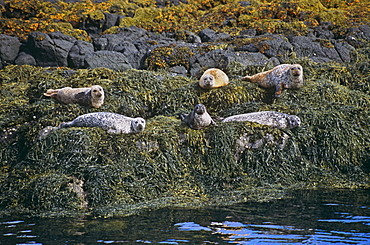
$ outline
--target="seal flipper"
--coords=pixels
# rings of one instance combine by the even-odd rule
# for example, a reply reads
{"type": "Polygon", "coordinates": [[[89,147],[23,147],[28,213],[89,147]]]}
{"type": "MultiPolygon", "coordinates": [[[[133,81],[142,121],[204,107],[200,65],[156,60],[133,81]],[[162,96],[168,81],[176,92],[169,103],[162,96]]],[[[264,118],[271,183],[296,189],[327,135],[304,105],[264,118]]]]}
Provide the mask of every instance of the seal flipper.
{"type": "Polygon", "coordinates": [[[44,96],[50,97],[54,98],[52,97],[56,97],[59,91],[59,89],[49,89],[45,92],[47,93],[44,93],[44,96]]]}
{"type": "Polygon", "coordinates": [[[211,120],[211,124],[216,125],[214,126],[218,126],[216,122],[212,119],[211,120]]]}
{"type": "Polygon", "coordinates": [[[280,97],[284,87],[284,84],[282,83],[280,83],[276,86],[275,91],[275,98],[279,98],[280,97]]]}
{"type": "Polygon", "coordinates": [[[244,81],[252,82],[251,77],[252,76],[244,76],[246,77],[242,77],[241,80],[244,81]]]}
{"type": "Polygon", "coordinates": [[[180,113],[182,114],[178,114],[178,116],[181,120],[181,121],[185,122],[185,120],[188,116],[190,114],[186,114],[180,113]]]}

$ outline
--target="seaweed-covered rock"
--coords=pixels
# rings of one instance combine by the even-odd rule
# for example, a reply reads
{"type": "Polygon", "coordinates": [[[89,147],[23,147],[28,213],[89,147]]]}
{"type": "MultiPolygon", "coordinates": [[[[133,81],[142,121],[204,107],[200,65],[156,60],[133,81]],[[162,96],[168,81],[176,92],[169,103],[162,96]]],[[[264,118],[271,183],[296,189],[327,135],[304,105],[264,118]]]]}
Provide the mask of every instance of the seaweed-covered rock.
{"type": "MultiPolygon", "coordinates": [[[[67,69],[50,69],[27,66],[6,66],[0,73],[3,88],[1,92],[0,145],[2,152],[0,156],[0,206],[4,211],[15,207],[19,210],[37,212],[56,212],[60,215],[70,215],[81,212],[103,217],[132,214],[144,207],[158,208],[170,205],[198,205],[227,203],[249,200],[266,200],[288,188],[343,187],[359,188],[369,186],[369,134],[368,125],[370,98],[367,93],[339,84],[354,79],[356,64],[349,71],[338,64],[321,64],[306,58],[287,62],[303,64],[305,74],[305,86],[298,90],[288,90],[278,101],[266,102],[270,92],[251,83],[232,78],[247,70],[237,70],[236,63],[229,64],[230,85],[208,91],[200,89],[195,80],[163,72],[134,70],[118,71],[103,68],[71,70],[67,69]],[[201,130],[194,130],[183,125],[177,115],[181,113],[187,113],[198,103],[205,104],[211,116],[222,117],[258,111],[276,111],[299,116],[302,122],[300,127],[293,129],[278,129],[250,122],[221,122],[201,130]],[[97,111],[115,112],[132,117],[143,116],[147,122],[144,132],[131,135],[124,134],[112,135],[99,128],[72,127],[54,131],[45,137],[37,139],[38,132],[46,126],[56,126],[80,115],[97,111]],[[89,84],[100,84],[106,92],[106,102],[100,109],[62,104],[41,96],[47,88],[61,86],[83,87],[89,84]]],[[[272,64],[243,68],[259,72],[272,64]]]]}

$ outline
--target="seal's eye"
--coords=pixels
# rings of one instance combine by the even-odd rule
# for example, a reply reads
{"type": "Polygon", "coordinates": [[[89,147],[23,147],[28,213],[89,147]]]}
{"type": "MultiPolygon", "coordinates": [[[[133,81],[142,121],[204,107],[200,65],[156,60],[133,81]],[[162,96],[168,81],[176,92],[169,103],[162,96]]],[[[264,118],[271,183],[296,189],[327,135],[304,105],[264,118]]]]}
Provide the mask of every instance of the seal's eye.
{"type": "Polygon", "coordinates": [[[98,90],[93,90],[94,93],[98,92],[96,91],[98,90]]]}

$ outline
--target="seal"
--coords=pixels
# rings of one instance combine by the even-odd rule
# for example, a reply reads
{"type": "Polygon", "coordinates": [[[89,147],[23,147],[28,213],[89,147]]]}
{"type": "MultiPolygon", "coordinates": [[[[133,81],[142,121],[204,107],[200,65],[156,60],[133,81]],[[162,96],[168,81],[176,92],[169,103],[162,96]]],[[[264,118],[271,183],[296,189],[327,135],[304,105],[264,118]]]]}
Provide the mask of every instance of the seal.
{"type": "Polygon", "coordinates": [[[102,87],[98,85],[94,85],[88,88],[77,88],[65,87],[61,89],[50,89],[46,91],[45,96],[54,98],[59,101],[66,104],[78,104],[84,106],[88,106],[98,108],[102,106],[104,102],[104,91],[102,87]]]}
{"type": "Polygon", "coordinates": [[[216,68],[210,68],[204,72],[199,81],[199,86],[205,89],[210,89],[217,88],[228,85],[229,83],[229,79],[227,75],[221,70],[216,68]]]}
{"type": "Polygon", "coordinates": [[[257,112],[235,115],[231,116],[223,119],[222,122],[242,121],[246,121],[253,122],[281,129],[290,129],[298,127],[301,125],[301,121],[299,117],[295,115],[290,115],[274,111],[260,111],[262,112],[257,112]]]}
{"type": "Polygon", "coordinates": [[[301,65],[297,64],[283,64],[277,66],[270,70],[256,74],[252,76],[246,76],[240,79],[248,82],[256,83],[260,86],[264,88],[275,88],[275,97],[278,98],[281,96],[283,89],[300,89],[303,85],[303,69],[301,65]]]}
{"type": "Polygon", "coordinates": [[[205,106],[202,104],[197,104],[192,111],[188,114],[180,114],[180,117],[182,121],[183,122],[188,126],[193,129],[201,129],[210,125],[211,124],[217,125],[208,113],[205,106]]]}
{"type": "Polygon", "coordinates": [[[72,121],[63,123],[58,126],[58,129],[62,128],[73,127],[97,127],[101,128],[109,133],[117,134],[121,133],[126,134],[132,133],[136,133],[144,131],[146,123],[144,119],[140,117],[134,118],[128,117],[120,114],[108,112],[94,112],[92,113],[84,114],[76,118],[72,121]]]}

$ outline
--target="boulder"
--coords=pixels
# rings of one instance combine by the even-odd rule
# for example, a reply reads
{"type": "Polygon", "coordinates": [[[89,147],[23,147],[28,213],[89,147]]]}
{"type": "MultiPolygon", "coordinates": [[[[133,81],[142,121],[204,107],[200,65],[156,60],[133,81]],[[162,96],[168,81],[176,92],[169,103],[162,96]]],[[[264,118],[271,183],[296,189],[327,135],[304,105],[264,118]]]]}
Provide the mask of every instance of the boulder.
{"type": "Polygon", "coordinates": [[[1,65],[9,64],[13,63],[18,54],[21,44],[18,38],[9,36],[8,35],[0,34],[0,61],[1,65]]]}
{"type": "Polygon", "coordinates": [[[20,52],[14,62],[17,65],[30,65],[34,66],[36,65],[36,61],[34,57],[31,55],[25,52],[20,52]]]}
{"type": "Polygon", "coordinates": [[[198,34],[202,41],[203,42],[214,42],[223,39],[229,38],[230,36],[229,34],[225,33],[218,33],[212,30],[207,28],[199,32],[198,34]]]}
{"type": "Polygon", "coordinates": [[[89,68],[91,69],[99,67],[103,67],[118,71],[122,71],[127,70],[132,68],[132,67],[125,56],[121,53],[113,51],[97,51],[86,55],[84,59],[84,66],[85,68],[89,68]]]}
{"type": "Polygon", "coordinates": [[[27,42],[28,47],[31,53],[35,59],[38,66],[44,66],[42,67],[51,66],[53,67],[58,66],[68,66],[68,60],[67,60],[69,52],[73,45],[76,40],[75,38],[64,34],[60,32],[56,32],[48,34],[43,33],[39,32],[34,32],[29,35],[27,42]]]}
{"type": "Polygon", "coordinates": [[[74,44],[70,50],[68,56],[68,66],[72,68],[80,68],[84,67],[84,59],[86,55],[94,52],[94,48],[93,44],[85,41],[81,41],[77,40],[74,44]]]}
{"type": "Polygon", "coordinates": [[[294,52],[296,53],[297,57],[307,57],[317,62],[328,62],[330,61],[343,62],[335,47],[330,40],[314,38],[302,36],[294,36],[290,40],[294,48],[294,52]]]}

